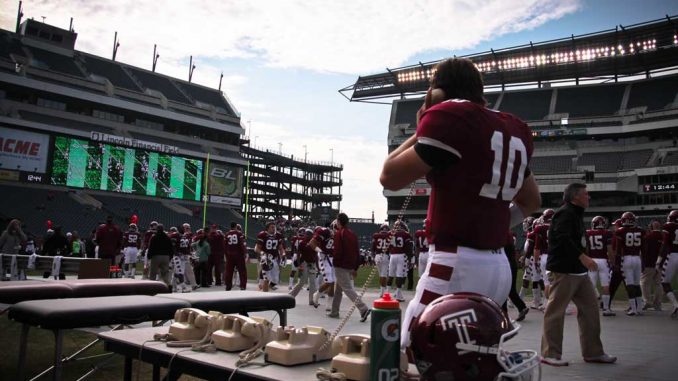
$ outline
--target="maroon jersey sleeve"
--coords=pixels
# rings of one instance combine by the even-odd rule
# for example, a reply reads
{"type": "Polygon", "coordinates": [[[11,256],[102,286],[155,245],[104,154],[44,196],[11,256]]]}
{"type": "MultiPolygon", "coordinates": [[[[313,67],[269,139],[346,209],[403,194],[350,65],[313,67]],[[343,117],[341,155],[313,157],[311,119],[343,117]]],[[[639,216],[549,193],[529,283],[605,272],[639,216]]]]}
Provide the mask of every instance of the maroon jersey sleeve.
{"type": "MultiPolygon", "coordinates": [[[[666,254],[671,253],[678,253],[678,224],[670,222],[664,225],[663,229],[665,233],[665,239],[664,241],[666,249],[666,254]]],[[[664,253],[661,254],[664,255],[664,253]]]]}
{"type": "Polygon", "coordinates": [[[266,241],[268,234],[267,235],[266,231],[261,231],[263,232],[258,233],[256,241],[256,243],[261,245],[263,249],[265,246],[265,239],[266,241]]]}
{"type": "Polygon", "coordinates": [[[536,226],[535,231],[535,249],[539,250],[541,254],[548,254],[548,233],[549,225],[547,224],[536,226]]]}
{"type": "Polygon", "coordinates": [[[534,247],[535,233],[532,231],[527,234],[525,246],[525,256],[529,258],[530,257],[532,256],[534,251],[534,247]]]}
{"type": "Polygon", "coordinates": [[[431,107],[424,114],[417,129],[417,144],[426,144],[445,150],[458,157],[458,161],[444,169],[430,171],[426,179],[431,185],[428,212],[429,219],[427,234],[431,244],[450,246],[461,245],[483,250],[498,249],[504,246],[509,228],[509,203],[521,188],[525,177],[529,173],[528,164],[533,150],[531,132],[524,122],[509,114],[493,111],[472,102],[457,100],[450,100],[431,107]]]}

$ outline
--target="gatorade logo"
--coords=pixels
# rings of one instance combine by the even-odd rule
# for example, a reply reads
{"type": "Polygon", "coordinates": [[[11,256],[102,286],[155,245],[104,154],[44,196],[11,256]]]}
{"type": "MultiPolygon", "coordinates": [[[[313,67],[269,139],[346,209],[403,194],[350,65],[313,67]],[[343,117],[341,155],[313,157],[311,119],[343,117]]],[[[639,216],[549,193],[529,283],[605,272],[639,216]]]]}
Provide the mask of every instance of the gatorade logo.
{"type": "Polygon", "coordinates": [[[384,322],[382,326],[381,332],[382,336],[386,341],[391,342],[396,342],[399,338],[399,328],[400,324],[397,319],[391,319],[384,322]]]}

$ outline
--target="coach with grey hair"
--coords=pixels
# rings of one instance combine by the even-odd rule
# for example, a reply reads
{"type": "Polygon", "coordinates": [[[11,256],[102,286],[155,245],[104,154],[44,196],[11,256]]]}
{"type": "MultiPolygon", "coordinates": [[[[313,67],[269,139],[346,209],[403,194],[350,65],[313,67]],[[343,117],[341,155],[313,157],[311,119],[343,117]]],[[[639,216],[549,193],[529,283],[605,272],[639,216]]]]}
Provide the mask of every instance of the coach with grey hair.
{"type": "Polygon", "coordinates": [[[543,363],[554,366],[568,366],[568,361],[562,359],[562,348],[564,321],[567,306],[570,301],[574,302],[578,310],[577,317],[579,327],[581,351],[585,362],[602,363],[615,363],[616,357],[605,354],[600,337],[600,319],[597,300],[593,286],[588,276],[588,271],[597,270],[597,264],[586,254],[583,217],[584,211],[589,205],[590,198],[585,184],[573,183],[566,187],[563,197],[564,204],[556,211],[548,232],[549,252],[546,268],[551,286],[549,299],[544,315],[543,334],[541,347],[543,363]]]}

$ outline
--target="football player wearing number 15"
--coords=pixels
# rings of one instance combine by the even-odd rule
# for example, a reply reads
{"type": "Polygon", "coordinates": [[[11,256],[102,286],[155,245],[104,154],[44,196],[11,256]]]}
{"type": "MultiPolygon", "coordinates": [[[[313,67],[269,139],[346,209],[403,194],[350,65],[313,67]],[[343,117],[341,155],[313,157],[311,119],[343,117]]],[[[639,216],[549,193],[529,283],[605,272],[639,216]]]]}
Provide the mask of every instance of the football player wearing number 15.
{"type": "Polygon", "coordinates": [[[430,302],[443,295],[459,292],[474,292],[487,296],[500,305],[504,303],[510,290],[511,274],[509,263],[503,251],[507,236],[506,232],[536,210],[541,202],[537,185],[528,166],[533,150],[531,131],[525,123],[513,115],[488,109],[483,94],[482,76],[470,60],[453,58],[437,64],[423,107],[417,113],[417,132],[388,156],[384,164],[380,180],[385,189],[397,190],[424,176],[431,186],[426,233],[429,244],[429,265],[418,283],[414,299],[409,303],[403,322],[402,344],[405,349],[409,344],[409,326],[430,302]]]}

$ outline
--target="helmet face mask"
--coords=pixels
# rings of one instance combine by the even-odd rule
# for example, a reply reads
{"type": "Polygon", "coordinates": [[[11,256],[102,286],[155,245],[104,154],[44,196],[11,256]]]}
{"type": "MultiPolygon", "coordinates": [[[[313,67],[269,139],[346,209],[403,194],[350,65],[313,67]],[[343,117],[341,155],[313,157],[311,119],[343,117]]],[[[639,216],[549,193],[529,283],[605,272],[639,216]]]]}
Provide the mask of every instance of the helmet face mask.
{"type": "Polygon", "coordinates": [[[530,217],[526,217],[523,221],[523,232],[527,233],[532,231],[533,230],[533,226],[535,219],[534,217],[528,216],[530,217]]]}
{"type": "Polygon", "coordinates": [[[591,225],[592,229],[606,229],[607,227],[607,222],[605,218],[601,216],[596,216],[591,220],[591,225]]]}
{"type": "Polygon", "coordinates": [[[622,214],[621,219],[621,225],[624,226],[629,227],[633,227],[637,225],[637,219],[634,213],[630,212],[626,212],[622,214]]]}
{"type": "Polygon", "coordinates": [[[543,213],[541,217],[542,222],[548,224],[550,223],[553,216],[554,216],[555,212],[553,209],[546,209],[543,213]]]}
{"type": "Polygon", "coordinates": [[[423,380],[436,380],[440,379],[490,381],[499,380],[504,378],[530,380],[535,369],[539,369],[540,359],[536,352],[527,350],[514,352],[504,349],[504,343],[516,335],[521,327],[507,319],[501,311],[498,305],[488,298],[478,294],[465,292],[442,296],[431,303],[413,323],[411,331],[411,349],[423,380]]]}

